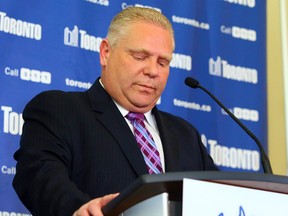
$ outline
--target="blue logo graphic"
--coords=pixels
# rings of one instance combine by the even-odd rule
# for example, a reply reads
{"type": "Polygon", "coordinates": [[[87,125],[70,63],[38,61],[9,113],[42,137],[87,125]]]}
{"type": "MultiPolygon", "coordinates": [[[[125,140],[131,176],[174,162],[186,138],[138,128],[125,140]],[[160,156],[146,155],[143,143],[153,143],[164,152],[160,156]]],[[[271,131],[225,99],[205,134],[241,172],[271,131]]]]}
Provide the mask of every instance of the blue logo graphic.
{"type": "MultiPolygon", "coordinates": [[[[240,206],[239,209],[239,215],[237,216],[245,216],[245,212],[242,206],[240,206]]],[[[220,213],[219,216],[224,216],[224,213],[220,213]]]]}

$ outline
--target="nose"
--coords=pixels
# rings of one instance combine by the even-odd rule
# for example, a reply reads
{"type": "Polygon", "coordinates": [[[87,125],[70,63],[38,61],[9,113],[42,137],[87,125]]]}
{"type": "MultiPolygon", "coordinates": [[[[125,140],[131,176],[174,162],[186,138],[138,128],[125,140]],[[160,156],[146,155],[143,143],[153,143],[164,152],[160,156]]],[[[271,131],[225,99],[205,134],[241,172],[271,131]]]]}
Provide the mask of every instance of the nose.
{"type": "Polygon", "coordinates": [[[157,61],[157,60],[151,58],[150,61],[147,62],[147,65],[144,71],[144,74],[149,76],[152,77],[156,77],[158,74],[159,69],[159,65],[157,61]]]}

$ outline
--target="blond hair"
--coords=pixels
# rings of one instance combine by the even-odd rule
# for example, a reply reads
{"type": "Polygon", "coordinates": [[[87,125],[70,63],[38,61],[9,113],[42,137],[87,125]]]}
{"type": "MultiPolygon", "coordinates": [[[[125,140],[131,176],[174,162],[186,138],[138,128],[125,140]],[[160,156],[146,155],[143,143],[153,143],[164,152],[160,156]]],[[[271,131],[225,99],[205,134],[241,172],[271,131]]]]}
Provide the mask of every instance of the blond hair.
{"type": "Polygon", "coordinates": [[[154,24],[159,26],[169,31],[171,34],[173,38],[173,49],[175,46],[174,32],[172,26],[172,25],[166,16],[165,16],[160,12],[154,9],[138,7],[127,7],[127,8],[123,10],[114,17],[111,22],[108,30],[107,39],[109,42],[110,46],[116,46],[119,40],[123,39],[126,35],[126,33],[130,24],[134,22],[142,21],[154,24]]]}

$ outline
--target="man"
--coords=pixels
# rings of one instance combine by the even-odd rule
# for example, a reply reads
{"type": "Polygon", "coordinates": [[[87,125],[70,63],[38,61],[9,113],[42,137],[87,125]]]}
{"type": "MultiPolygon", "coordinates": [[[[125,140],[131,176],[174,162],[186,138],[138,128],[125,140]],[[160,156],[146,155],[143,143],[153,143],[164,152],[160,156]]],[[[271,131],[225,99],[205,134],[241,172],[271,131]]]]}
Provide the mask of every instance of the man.
{"type": "Polygon", "coordinates": [[[147,138],[153,141],[156,146],[155,155],[159,168],[149,173],[185,171],[218,170],[201,142],[200,137],[196,129],[183,119],[164,112],[159,111],[155,105],[165,87],[169,73],[169,66],[174,48],[174,38],[171,23],[160,13],[155,10],[131,7],[122,11],[113,19],[108,32],[107,39],[103,40],[100,46],[100,61],[102,68],[101,78],[97,79],[91,88],[85,92],[73,92],[51,91],[42,93],[34,98],[26,107],[23,113],[25,122],[22,135],[20,148],[14,156],[17,161],[17,173],[13,181],[13,185],[21,200],[34,216],[69,215],[79,216],[102,215],[101,208],[114,198],[117,194],[140,176],[148,173],[146,158],[142,153],[133,134],[137,137],[128,113],[145,115],[144,128],[148,128],[147,138]]]}

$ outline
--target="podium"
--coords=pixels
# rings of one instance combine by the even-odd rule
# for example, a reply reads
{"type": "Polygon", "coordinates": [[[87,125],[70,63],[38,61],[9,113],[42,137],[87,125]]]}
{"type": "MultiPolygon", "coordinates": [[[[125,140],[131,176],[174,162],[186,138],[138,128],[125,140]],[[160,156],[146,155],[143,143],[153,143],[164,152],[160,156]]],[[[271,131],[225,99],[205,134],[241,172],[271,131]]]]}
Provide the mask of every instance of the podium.
{"type": "MultiPolygon", "coordinates": [[[[263,206],[258,208],[266,208],[270,207],[274,211],[280,206],[280,210],[284,211],[283,215],[288,215],[288,185],[288,177],[284,176],[258,173],[230,172],[206,171],[199,172],[181,172],[152,175],[143,175],[120,193],[121,194],[105,206],[102,210],[105,216],[140,216],[145,215],[154,216],[179,216],[183,214],[184,203],[191,202],[192,206],[195,204],[191,199],[183,200],[183,195],[187,194],[193,196],[197,199],[201,197],[211,197],[216,200],[212,203],[217,205],[217,201],[226,190],[227,193],[231,189],[236,189],[242,193],[247,193],[247,198],[255,199],[243,206],[239,205],[236,216],[245,215],[244,208],[251,210],[251,207],[246,207],[253,202],[265,198],[267,199],[262,202],[267,202],[270,204],[263,204],[263,206]],[[182,188],[187,180],[192,180],[191,185],[200,183],[204,183],[204,189],[198,194],[195,192],[197,188],[191,191],[187,192],[186,188],[182,188]],[[214,188],[221,192],[216,195],[210,193],[214,188]],[[205,184],[209,184],[209,190],[205,190],[205,184]],[[257,192],[255,196],[249,194],[252,192],[257,192]],[[285,203],[284,207],[281,202],[285,203]],[[275,207],[272,206],[274,202],[275,207]]],[[[233,200],[238,196],[238,192],[232,192],[232,194],[225,195],[229,200],[233,200]]],[[[230,215],[220,211],[215,215],[222,216],[230,215]]],[[[204,208],[211,205],[207,203],[202,203],[204,208]]],[[[280,216],[280,214],[272,214],[280,216]]]]}

